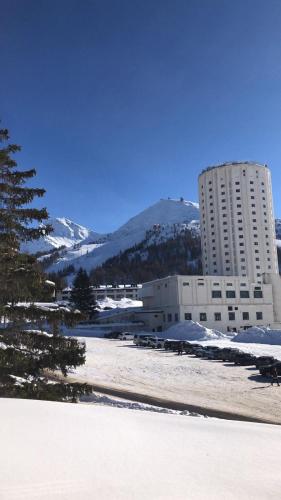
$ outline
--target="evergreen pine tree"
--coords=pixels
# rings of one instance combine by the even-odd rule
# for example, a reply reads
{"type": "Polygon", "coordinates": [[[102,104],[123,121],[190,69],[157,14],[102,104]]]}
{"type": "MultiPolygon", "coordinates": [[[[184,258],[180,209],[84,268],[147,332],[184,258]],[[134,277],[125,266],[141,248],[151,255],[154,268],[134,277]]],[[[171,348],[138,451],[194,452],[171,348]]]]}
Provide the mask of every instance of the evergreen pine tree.
{"type": "Polygon", "coordinates": [[[77,273],[73,283],[73,288],[71,294],[71,301],[74,306],[88,317],[93,315],[95,311],[96,302],[93,296],[89,277],[86,271],[82,268],[80,268],[77,273]]]}
{"type": "Polygon", "coordinates": [[[0,396],[12,396],[66,400],[74,400],[79,392],[87,391],[88,388],[63,383],[49,384],[43,370],[60,370],[65,376],[69,368],[83,364],[85,360],[85,346],[76,340],[58,336],[59,323],[73,324],[76,316],[73,312],[62,309],[52,309],[34,304],[36,300],[48,297],[50,291],[48,282],[35,258],[20,251],[21,241],[37,239],[51,231],[51,227],[47,224],[35,225],[48,219],[47,209],[30,208],[29,204],[37,197],[42,197],[45,193],[44,189],[26,187],[25,183],[36,175],[35,169],[19,171],[12,155],[20,150],[19,146],[8,143],[9,135],[7,130],[0,130],[0,142],[7,144],[0,149],[0,312],[0,321],[5,327],[0,329],[0,396]],[[27,330],[30,325],[39,325],[47,321],[53,326],[53,335],[27,330]]]}

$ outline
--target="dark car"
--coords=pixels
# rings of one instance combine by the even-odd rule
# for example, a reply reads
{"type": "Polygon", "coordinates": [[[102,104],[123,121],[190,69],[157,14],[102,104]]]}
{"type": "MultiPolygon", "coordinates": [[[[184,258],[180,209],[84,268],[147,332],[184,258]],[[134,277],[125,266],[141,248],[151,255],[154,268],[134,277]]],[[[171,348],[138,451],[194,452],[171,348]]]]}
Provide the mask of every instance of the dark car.
{"type": "Polygon", "coordinates": [[[199,345],[201,344],[193,343],[193,344],[189,342],[185,341],[184,343],[183,350],[188,354],[193,354],[195,349],[203,346],[199,345]]]}
{"type": "Polygon", "coordinates": [[[267,365],[262,365],[259,367],[259,371],[262,376],[271,376],[272,374],[272,369],[273,367],[277,369],[277,374],[280,375],[281,375],[281,361],[277,361],[277,359],[274,363],[267,365]]]}
{"type": "Polygon", "coordinates": [[[219,359],[225,362],[228,361],[233,361],[235,356],[242,352],[238,349],[234,348],[224,348],[220,350],[217,355],[217,359],[219,359]]]}
{"type": "Polygon", "coordinates": [[[255,365],[256,361],[256,357],[253,355],[249,353],[242,352],[235,355],[233,360],[236,365],[249,366],[255,365]]]}
{"type": "Polygon", "coordinates": [[[203,359],[204,358],[212,360],[218,359],[219,354],[221,350],[222,349],[216,346],[206,346],[206,349],[203,355],[203,359]]]}
{"type": "Polygon", "coordinates": [[[193,354],[197,357],[204,357],[204,354],[207,352],[206,347],[200,346],[199,347],[195,347],[193,351],[193,354]]]}
{"type": "Polygon", "coordinates": [[[164,349],[166,350],[177,351],[178,349],[179,343],[184,341],[172,339],[167,339],[164,343],[164,349]]]}
{"type": "Polygon", "coordinates": [[[277,359],[276,359],[272,356],[258,356],[256,360],[256,368],[258,369],[262,366],[266,366],[271,365],[278,361],[277,359]]]}

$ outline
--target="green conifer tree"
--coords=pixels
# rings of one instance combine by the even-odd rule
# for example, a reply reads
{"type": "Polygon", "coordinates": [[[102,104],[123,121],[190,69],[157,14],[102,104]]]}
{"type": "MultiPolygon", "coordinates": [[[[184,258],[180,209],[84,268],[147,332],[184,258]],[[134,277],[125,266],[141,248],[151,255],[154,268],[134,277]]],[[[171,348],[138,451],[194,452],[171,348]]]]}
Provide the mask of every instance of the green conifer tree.
{"type": "Polygon", "coordinates": [[[87,387],[61,383],[49,384],[44,370],[60,370],[65,376],[69,368],[83,364],[85,360],[85,346],[74,339],[58,336],[60,323],[73,324],[77,315],[63,308],[50,308],[35,304],[37,299],[48,298],[50,285],[35,258],[20,251],[21,242],[40,238],[51,231],[49,224],[40,224],[48,219],[47,209],[29,208],[35,197],[43,197],[45,189],[25,187],[26,182],[37,174],[34,169],[22,171],[17,169],[17,164],[12,155],[20,150],[19,146],[9,143],[9,133],[4,128],[0,132],[0,143],[5,145],[0,150],[0,319],[1,323],[0,336],[0,396],[10,396],[29,397],[43,399],[74,400],[78,393],[88,391],[87,387]],[[29,330],[31,325],[41,325],[47,321],[52,325],[53,333],[49,334],[29,330]]]}
{"type": "Polygon", "coordinates": [[[82,268],[80,268],[77,273],[73,283],[73,288],[71,294],[71,301],[74,306],[85,315],[88,317],[92,316],[95,312],[96,303],[92,293],[92,291],[89,277],[86,271],[82,268]]]}

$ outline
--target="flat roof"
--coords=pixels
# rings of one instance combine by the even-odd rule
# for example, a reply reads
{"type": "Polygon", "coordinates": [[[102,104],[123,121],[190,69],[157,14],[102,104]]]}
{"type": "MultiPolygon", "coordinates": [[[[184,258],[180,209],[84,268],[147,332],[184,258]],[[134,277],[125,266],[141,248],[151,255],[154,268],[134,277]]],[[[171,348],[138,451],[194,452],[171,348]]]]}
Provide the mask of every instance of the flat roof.
{"type": "Polygon", "coordinates": [[[215,165],[207,167],[208,168],[203,169],[199,175],[199,176],[208,171],[218,168],[227,166],[244,165],[252,165],[259,167],[263,167],[268,168],[268,166],[267,164],[263,164],[253,161],[233,161],[231,162],[227,162],[220,164],[215,165]]]}

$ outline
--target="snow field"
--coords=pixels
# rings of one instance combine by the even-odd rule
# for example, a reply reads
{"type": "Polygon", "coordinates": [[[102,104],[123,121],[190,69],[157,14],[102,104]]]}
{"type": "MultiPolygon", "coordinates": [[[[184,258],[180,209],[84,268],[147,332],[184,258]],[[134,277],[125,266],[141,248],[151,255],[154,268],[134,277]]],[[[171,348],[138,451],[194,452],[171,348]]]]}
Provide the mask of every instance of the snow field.
{"type": "Polygon", "coordinates": [[[280,498],[281,478],[279,473],[281,464],[280,451],[281,430],[278,426],[211,419],[199,419],[174,415],[132,411],[126,409],[24,400],[2,399],[0,403],[1,419],[0,435],[1,447],[5,452],[0,455],[1,478],[0,487],[0,500],[76,500],[80,498],[84,500],[172,500],[276,500],[280,498]]]}

